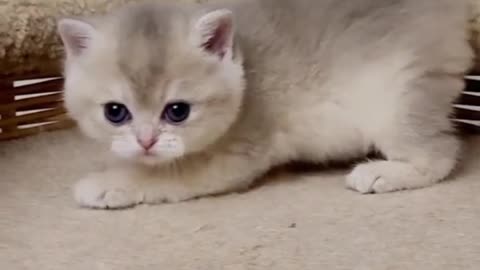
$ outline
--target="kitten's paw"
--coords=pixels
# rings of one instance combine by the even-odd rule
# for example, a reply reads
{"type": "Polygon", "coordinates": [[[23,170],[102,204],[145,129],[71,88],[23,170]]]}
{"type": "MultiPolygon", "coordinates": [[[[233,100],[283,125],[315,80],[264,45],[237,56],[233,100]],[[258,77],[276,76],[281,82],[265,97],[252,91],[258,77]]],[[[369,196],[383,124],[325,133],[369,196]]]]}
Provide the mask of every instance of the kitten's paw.
{"type": "Polygon", "coordinates": [[[107,179],[102,179],[101,173],[96,175],[92,175],[79,181],[74,188],[74,197],[77,203],[83,207],[105,209],[115,209],[133,206],[142,202],[142,195],[126,188],[109,184],[107,179]]]}
{"type": "Polygon", "coordinates": [[[413,173],[407,172],[410,168],[404,164],[400,164],[395,162],[383,161],[379,161],[375,162],[372,162],[361,164],[354,168],[352,172],[347,176],[346,181],[347,187],[357,191],[363,194],[376,193],[383,193],[396,191],[407,188],[406,184],[413,179],[405,179],[406,177],[419,177],[413,173]]]}

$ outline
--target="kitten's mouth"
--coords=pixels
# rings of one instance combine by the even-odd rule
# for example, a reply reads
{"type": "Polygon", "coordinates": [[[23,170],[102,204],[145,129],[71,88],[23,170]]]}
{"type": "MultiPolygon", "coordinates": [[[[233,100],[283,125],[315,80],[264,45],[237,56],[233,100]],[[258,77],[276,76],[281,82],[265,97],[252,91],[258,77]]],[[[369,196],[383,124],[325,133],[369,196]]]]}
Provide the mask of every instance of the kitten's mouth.
{"type": "Polygon", "coordinates": [[[137,158],[137,162],[139,162],[145,165],[154,166],[158,164],[159,163],[158,156],[150,152],[148,153],[144,153],[137,158]]]}
{"type": "Polygon", "coordinates": [[[156,157],[156,154],[153,153],[149,151],[144,151],[143,154],[144,157],[156,157]]]}

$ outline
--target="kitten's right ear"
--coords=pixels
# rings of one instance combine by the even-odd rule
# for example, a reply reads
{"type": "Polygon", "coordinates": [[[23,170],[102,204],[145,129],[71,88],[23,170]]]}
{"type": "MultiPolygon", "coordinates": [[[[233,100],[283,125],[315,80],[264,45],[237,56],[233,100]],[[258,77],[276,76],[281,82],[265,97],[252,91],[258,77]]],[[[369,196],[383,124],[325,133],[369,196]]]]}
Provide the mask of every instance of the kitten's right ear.
{"type": "Polygon", "coordinates": [[[65,48],[67,56],[80,56],[84,51],[90,47],[93,38],[96,30],[93,26],[86,22],[80,20],[72,19],[61,19],[58,23],[57,30],[61,38],[65,48]]]}

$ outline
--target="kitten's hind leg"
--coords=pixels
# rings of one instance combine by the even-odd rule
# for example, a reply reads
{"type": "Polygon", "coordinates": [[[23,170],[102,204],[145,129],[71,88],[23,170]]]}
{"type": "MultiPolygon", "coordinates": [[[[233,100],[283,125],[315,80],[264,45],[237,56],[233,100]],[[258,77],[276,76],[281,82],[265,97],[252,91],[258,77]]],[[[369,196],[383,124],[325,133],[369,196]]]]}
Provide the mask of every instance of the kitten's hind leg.
{"type": "Polygon", "coordinates": [[[382,193],[400,190],[420,188],[432,185],[448,177],[454,169],[461,152],[461,143],[454,133],[453,125],[448,116],[452,109],[452,102],[461,89],[463,84],[460,78],[446,75],[442,76],[436,74],[432,77],[423,77],[410,84],[410,91],[401,96],[396,103],[396,109],[393,117],[384,121],[385,125],[379,128],[379,132],[374,140],[374,144],[386,157],[387,161],[373,161],[358,165],[347,177],[347,186],[362,193],[382,193]]]}
{"type": "Polygon", "coordinates": [[[427,146],[420,146],[410,151],[401,150],[397,152],[392,148],[388,154],[389,159],[384,161],[372,161],[358,165],[347,177],[347,186],[362,193],[383,193],[401,190],[421,188],[432,185],[446,178],[454,169],[457,161],[460,145],[455,137],[439,139],[427,146]]]}

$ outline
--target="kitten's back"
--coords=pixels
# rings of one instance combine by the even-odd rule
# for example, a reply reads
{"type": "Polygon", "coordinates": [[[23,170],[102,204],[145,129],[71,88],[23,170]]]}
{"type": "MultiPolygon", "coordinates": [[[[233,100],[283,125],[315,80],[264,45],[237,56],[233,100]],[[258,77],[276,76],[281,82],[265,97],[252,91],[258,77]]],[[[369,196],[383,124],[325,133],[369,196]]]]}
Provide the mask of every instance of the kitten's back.
{"type": "MultiPolygon", "coordinates": [[[[338,72],[345,73],[345,76],[363,69],[366,63],[397,61],[392,59],[404,58],[406,67],[414,64],[418,69],[429,70],[433,69],[450,73],[463,73],[472,60],[472,50],[467,45],[468,35],[466,30],[468,26],[468,1],[432,0],[359,0],[349,1],[327,0],[262,0],[243,3],[234,6],[239,34],[244,50],[247,69],[252,70],[250,80],[262,82],[264,78],[257,78],[255,74],[271,73],[277,79],[270,79],[268,83],[273,81],[295,83],[310,82],[320,85],[326,77],[338,72]]],[[[259,90],[265,87],[254,87],[259,90]]]]}

